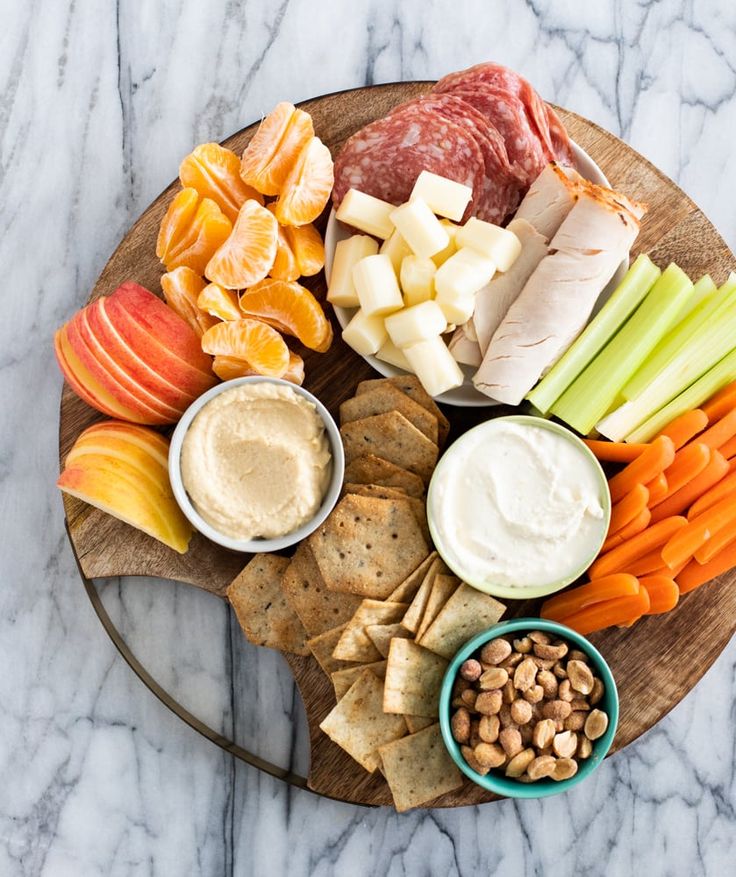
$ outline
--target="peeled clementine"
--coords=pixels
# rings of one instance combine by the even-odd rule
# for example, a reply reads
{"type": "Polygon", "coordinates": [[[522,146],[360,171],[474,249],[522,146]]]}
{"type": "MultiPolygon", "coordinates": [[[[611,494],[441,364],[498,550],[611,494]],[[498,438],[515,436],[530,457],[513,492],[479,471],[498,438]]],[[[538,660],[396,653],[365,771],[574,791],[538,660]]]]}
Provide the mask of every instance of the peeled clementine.
{"type": "Polygon", "coordinates": [[[204,270],[207,279],[227,289],[240,289],[253,285],[266,277],[272,266],[276,255],[278,243],[278,224],[273,214],[252,198],[243,203],[231,233],[211,257],[204,270]]]}
{"type": "Polygon", "coordinates": [[[244,182],[240,176],[240,161],[235,153],[216,143],[207,143],[197,146],[182,162],[179,169],[179,176],[182,186],[194,188],[201,196],[214,200],[231,222],[235,222],[240,208],[246,199],[252,198],[263,204],[263,196],[244,182]]]}
{"type": "Polygon", "coordinates": [[[233,290],[225,289],[217,284],[210,283],[201,290],[197,300],[197,306],[208,315],[223,321],[240,319],[242,315],[239,308],[237,293],[233,290]]]}
{"type": "Polygon", "coordinates": [[[289,350],[281,335],[273,328],[264,322],[253,319],[241,319],[236,321],[220,322],[206,332],[202,338],[202,350],[212,355],[234,357],[248,363],[255,373],[275,377],[282,377],[289,366],[289,350]]]}
{"type": "Polygon", "coordinates": [[[309,223],[302,226],[284,226],[282,230],[294,256],[299,270],[299,276],[312,276],[316,274],[324,267],[325,259],[325,253],[324,244],[320,234],[313,224],[309,223]]]}
{"type": "Polygon", "coordinates": [[[230,235],[232,224],[214,201],[208,198],[202,198],[194,188],[188,187],[177,194],[171,203],[162,221],[157,241],[156,254],[169,271],[180,266],[187,266],[201,275],[211,257],[230,235]]]}
{"type": "Polygon", "coordinates": [[[280,224],[290,226],[300,226],[314,221],[326,206],[334,181],[333,161],[329,150],[318,137],[313,137],[303,148],[284,182],[274,210],[280,224]]]}
{"type": "Polygon", "coordinates": [[[198,307],[198,297],[205,286],[205,282],[198,274],[188,267],[181,266],[161,276],[161,285],[166,303],[181,317],[189,324],[199,337],[208,329],[218,321],[198,307]]]}
{"type": "Polygon", "coordinates": [[[302,148],[314,134],[312,120],[309,114],[297,109],[289,102],[282,102],[263,120],[243,153],[240,169],[240,174],[243,181],[265,195],[278,195],[302,148]]]}
{"type": "MultiPolygon", "coordinates": [[[[213,370],[223,381],[241,377],[246,377],[259,374],[246,361],[230,356],[215,356],[213,362],[213,370]]],[[[298,354],[290,351],[289,364],[287,370],[281,377],[296,384],[301,385],[304,379],[304,362],[298,354]]]]}
{"type": "MultiPolygon", "coordinates": [[[[287,229],[280,226],[278,228],[278,235],[277,250],[274,262],[269,273],[270,277],[282,280],[296,280],[300,275],[299,267],[289,239],[286,233],[287,229]]],[[[272,213],[275,206],[275,202],[272,202],[266,206],[272,213]]]]}
{"type": "Polygon", "coordinates": [[[246,315],[263,321],[285,333],[295,336],[307,347],[322,352],[329,350],[333,335],[332,328],[320,304],[309,290],[295,282],[288,282],[272,279],[267,279],[242,293],[240,300],[241,311],[246,315]]]}

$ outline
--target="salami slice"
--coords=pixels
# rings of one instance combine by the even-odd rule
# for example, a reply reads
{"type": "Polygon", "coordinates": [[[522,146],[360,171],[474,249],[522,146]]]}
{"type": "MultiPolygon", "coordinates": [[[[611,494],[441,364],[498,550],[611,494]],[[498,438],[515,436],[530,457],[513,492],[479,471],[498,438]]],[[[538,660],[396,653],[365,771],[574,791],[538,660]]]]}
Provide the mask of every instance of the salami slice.
{"type": "Polygon", "coordinates": [[[559,163],[573,167],[575,166],[575,161],[568,133],[559,117],[548,104],[546,107],[553,153],[559,163]]]}
{"type": "Polygon", "coordinates": [[[523,79],[519,74],[507,67],[493,62],[483,62],[463,70],[450,73],[438,81],[432,91],[439,92],[453,91],[457,87],[474,86],[478,83],[482,83],[506,90],[518,95],[523,79]]]}

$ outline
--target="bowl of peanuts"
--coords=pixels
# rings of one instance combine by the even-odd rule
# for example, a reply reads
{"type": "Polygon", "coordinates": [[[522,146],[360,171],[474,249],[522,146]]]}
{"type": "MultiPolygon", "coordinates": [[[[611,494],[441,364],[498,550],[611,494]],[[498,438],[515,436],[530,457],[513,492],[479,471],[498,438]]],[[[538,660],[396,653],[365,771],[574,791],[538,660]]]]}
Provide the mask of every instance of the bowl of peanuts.
{"type": "Polygon", "coordinates": [[[454,657],[442,681],[439,711],[442,736],[449,753],[461,771],[481,787],[504,797],[525,798],[548,797],[568,790],[591,774],[602,761],[614,740],[620,706],[614,678],[604,658],[586,638],[560,623],[536,618],[521,618],[499,623],[468,642],[454,657]]]}

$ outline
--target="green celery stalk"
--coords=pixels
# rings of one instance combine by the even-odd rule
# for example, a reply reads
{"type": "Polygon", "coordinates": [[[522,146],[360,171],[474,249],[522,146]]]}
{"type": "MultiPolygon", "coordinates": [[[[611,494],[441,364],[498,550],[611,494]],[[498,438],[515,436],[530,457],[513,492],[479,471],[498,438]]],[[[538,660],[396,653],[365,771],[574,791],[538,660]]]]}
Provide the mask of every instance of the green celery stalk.
{"type": "Polygon", "coordinates": [[[677,324],[688,317],[693,310],[711,297],[716,292],[718,288],[710,276],[709,274],[704,275],[695,283],[692,295],[683,309],[682,313],[678,314],[677,320],[677,324]]]}
{"type": "MultiPolygon", "coordinates": [[[[727,281],[715,294],[704,300],[679,322],[669,334],[661,340],[641,367],[623,389],[622,394],[626,400],[632,400],[639,396],[678,352],[704,325],[717,318],[736,300],[736,274],[732,273],[727,281]]],[[[708,281],[712,284],[712,280],[706,275],[708,281]]],[[[702,278],[699,284],[707,279],[702,278]]]]}
{"type": "Polygon", "coordinates": [[[619,329],[641,302],[661,274],[660,270],[645,254],[641,254],[631,266],[621,282],[600,311],[542,380],[526,397],[541,413],[546,415],[555,402],[619,329]]]}
{"type": "Polygon", "coordinates": [[[672,320],[692,291],[693,285],[685,273],[674,262],[666,268],[632,316],[567,389],[552,407],[552,413],[584,435],[588,434],[610,408],[622,388],[660,340],[672,320]]]}
{"type": "Polygon", "coordinates": [[[728,384],[736,380],[736,349],[734,349],[695,382],[653,415],[643,424],[626,436],[626,442],[648,442],[657,435],[675,418],[700,406],[712,396],[728,384]]]}

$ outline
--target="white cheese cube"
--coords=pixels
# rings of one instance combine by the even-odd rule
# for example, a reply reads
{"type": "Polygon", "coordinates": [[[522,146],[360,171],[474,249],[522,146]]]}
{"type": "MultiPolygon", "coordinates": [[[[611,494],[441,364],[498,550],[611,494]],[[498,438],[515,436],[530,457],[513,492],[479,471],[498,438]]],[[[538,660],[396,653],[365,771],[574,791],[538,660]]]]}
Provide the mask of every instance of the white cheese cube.
{"type": "Polygon", "coordinates": [[[351,188],[344,197],[336,213],[337,219],[342,222],[376,237],[383,239],[389,238],[394,229],[390,216],[395,206],[372,196],[351,188]]]}
{"type": "Polygon", "coordinates": [[[438,292],[434,300],[441,309],[446,320],[449,325],[461,325],[469,320],[473,315],[475,308],[475,294],[463,294],[452,291],[438,292]]]}
{"type": "Polygon", "coordinates": [[[402,261],[407,256],[411,255],[411,249],[398,231],[395,230],[390,237],[384,241],[379,250],[380,253],[388,255],[392,263],[395,272],[398,277],[400,270],[402,261]]]}
{"type": "Polygon", "coordinates": [[[378,252],[378,244],[373,238],[366,235],[354,235],[349,238],[340,241],[336,244],[334,259],[331,267],[329,288],[326,299],[336,306],[349,308],[358,306],[359,302],[352,277],[352,270],[356,263],[367,256],[374,255],[378,252]]]}
{"type": "Polygon", "coordinates": [[[489,282],[495,273],[496,267],[493,261],[479,254],[474,250],[468,247],[462,247],[439,268],[435,276],[435,287],[437,298],[441,292],[446,301],[448,296],[465,296],[472,295],[489,282]]]}
{"type": "Polygon", "coordinates": [[[405,371],[412,371],[411,367],[403,351],[396,347],[390,339],[381,346],[380,350],[376,353],[376,357],[381,360],[405,371]]]}
{"type": "Polygon", "coordinates": [[[437,268],[433,260],[412,255],[408,255],[402,261],[400,271],[400,283],[404,298],[405,306],[412,306],[431,299],[434,294],[434,278],[437,268]]]}
{"type": "Polygon", "coordinates": [[[367,316],[382,315],[390,313],[399,309],[403,306],[403,301],[395,272],[388,254],[377,254],[368,256],[357,262],[353,268],[353,280],[357,293],[360,306],[367,316]]]}
{"type": "Polygon", "coordinates": [[[447,321],[441,308],[435,301],[425,301],[419,304],[404,309],[386,317],[385,326],[389,336],[395,345],[401,349],[441,334],[446,329],[447,321]]]}
{"type": "Polygon", "coordinates": [[[425,170],[421,172],[414,185],[410,199],[421,198],[435,214],[457,221],[461,219],[469,202],[472,198],[473,192],[471,188],[460,183],[425,170]]]}
{"type": "Polygon", "coordinates": [[[358,310],[344,329],[342,333],[343,340],[358,353],[365,356],[375,354],[387,340],[387,334],[384,323],[383,318],[379,316],[367,316],[363,310],[358,310]]]}
{"type": "Polygon", "coordinates": [[[413,253],[421,257],[430,257],[444,249],[449,242],[449,236],[446,230],[425,202],[419,198],[415,199],[394,209],[390,216],[391,220],[409,245],[413,253]]]}
{"type": "Polygon", "coordinates": [[[512,231],[472,217],[456,231],[456,243],[458,247],[469,247],[493,261],[499,271],[504,272],[508,270],[517,258],[521,250],[521,243],[519,239],[512,231]]]}
{"type": "Polygon", "coordinates": [[[423,341],[404,349],[404,353],[413,371],[417,376],[425,389],[431,396],[437,396],[462,384],[464,380],[463,373],[441,337],[436,336],[431,339],[423,341]]]}
{"type": "Polygon", "coordinates": [[[440,223],[446,230],[450,239],[448,245],[442,250],[431,257],[437,267],[439,267],[451,256],[457,251],[457,246],[455,238],[458,226],[446,219],[441,219],[440,223]]]}

